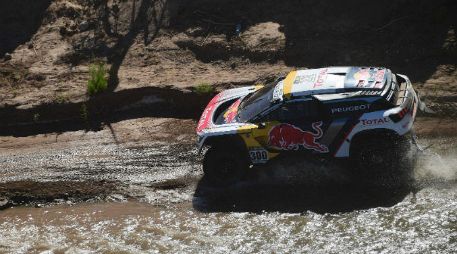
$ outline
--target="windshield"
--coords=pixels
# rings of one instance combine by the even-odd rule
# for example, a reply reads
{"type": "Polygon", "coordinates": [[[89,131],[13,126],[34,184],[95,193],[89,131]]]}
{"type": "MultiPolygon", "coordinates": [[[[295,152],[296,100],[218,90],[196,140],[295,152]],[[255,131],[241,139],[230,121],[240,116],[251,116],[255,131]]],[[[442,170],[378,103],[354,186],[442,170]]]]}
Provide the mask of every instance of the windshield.
{"type": "Polygon", "coordinates": [[[242,122],[246,122],[250,120],[257,115],[262,112],[270,106],[272,101],[273,93],[276,83],[277,82],[273,82],[268,84],[252,94],[247,96],[241,103],[239,108],[237,117],[238,121],[242,122]]]}

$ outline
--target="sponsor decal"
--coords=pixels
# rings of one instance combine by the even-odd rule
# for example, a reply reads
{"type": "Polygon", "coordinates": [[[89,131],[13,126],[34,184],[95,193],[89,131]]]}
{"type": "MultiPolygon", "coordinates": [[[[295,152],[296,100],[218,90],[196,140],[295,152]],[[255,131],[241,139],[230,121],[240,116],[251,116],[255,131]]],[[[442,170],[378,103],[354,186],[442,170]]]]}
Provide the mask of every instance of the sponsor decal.
{"type": "Polygon", "coordinates": [[[224,114],[224,119],[225,123],[231,123],[234,119],[238,111],[238,108],[241,102],[241,99],[239,99],[233,103],[227,110],[224,114]]]}
{"type": "Polygon", "coordinates": [[[211,119],[212,113],[214,110],[216,106],[216,104],[219,99],[221,95],[219,94],[218,94],[209,102],[207,106],[203,112],[201,117],[198,123],[196,131],[199,132],[200,132],[208,127],[211,123],[211,119]]]}
{"type": "Polygon", "coordinates": [[[387,117],[383,117],[385,118],[368,119],[361,119],[362,125],[377,125],[384,124],[390,122],[390,119],[387,117]]]}
{"type": "Polygon", "coordinates": [[[362,69],[353,74],[354,78],[354,79],[359,80],[367,80],[370,76],[369,69],[362,69]]]}
{"type": "Polygon", "coordinates": [[[308,83],[315,82],[316,80],[317,73],[313,73],[309,74],[305,74],[297,76],[295,80],[294,79],[294,84],[298,84],[308,82],[308,83]]]}
{"type": "Polygon", "coordinates": [[[313,88],[319,87],[322,86],[325,80],[327,72],[327,68],[320,70],[319,74],[318,75],[315,83],[314,84],[313,88]]]}
{"type": "Polygon", "coordinates": [[[264,163],[268,161],[268,153],[265,149],[261,148],[255,148],[249,150],[249,154],[252,162],[255,163],[264,163]]]}
{"type": "Polygon", "coordinates": [[[282,81],[278,83],[275,87],[273,93],[272,100],[275,101],[281,100],[282,102],[283,98],[283,89],[284,81],[283,83],[282,81]]]}
{"type": "Polygon", "coordinates": [[[378,82],[382,82],[384,80],[385,70],[386,69],[380,69],[382,70],[378,70],[375,74],[375,81],[378,82]]]}
{"type": "Polygon", "coordinates": [[[331,113],[333,114],[335,113],[350,112],[362,110],[368,110],[370,106],[370,104],[363,104],[361,105],[357,105],[344,107],[334,108],[331,109],[331,113]]]}
{"type": "Polygon", "coordinates": [[[382,88],[385,74],[385,69],[380,69],[374,68],[376,69],[363,68],[353,74],[354,79],[358,81],[357,86],[357,87],[378,88],[382,88]]]}
{"type": "Polygon", "coordinates": [[[317,140],[321,138],[323,134],[321,127],[322,125],[322,121],[312,123],[312,127],[315,132],[305,131],[293,125],[284,123],[275,126],[270,130],[269,135],[269,145],[275,148],[282,150],[298,150],[301,145],[303,148],[313,150],[322,153],[326,153],[329,151],[327,146],[324,145],[317,142],[317,140]]]}

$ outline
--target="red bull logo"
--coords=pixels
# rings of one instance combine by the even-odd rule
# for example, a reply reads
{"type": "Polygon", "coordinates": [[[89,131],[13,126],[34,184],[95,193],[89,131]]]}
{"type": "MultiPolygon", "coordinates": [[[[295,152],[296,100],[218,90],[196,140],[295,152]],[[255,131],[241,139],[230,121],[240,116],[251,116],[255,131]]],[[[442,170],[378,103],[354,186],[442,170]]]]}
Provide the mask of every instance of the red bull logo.
{"type": "Polygon", "coordinates": [[[322,137],[323,133],[321,127],[323,121],[312,123],[312,127],[315,132],[305,131],[295,126],[288,124],[280,124],[275,126],[270,130],[269,135],[269,145],[275,148],[283,150],[298,150],[300,145],[306,149],[310,149],[322,153],[326,153],[329,151],[327,146],[321,144],[315,141],[322,137]]]}

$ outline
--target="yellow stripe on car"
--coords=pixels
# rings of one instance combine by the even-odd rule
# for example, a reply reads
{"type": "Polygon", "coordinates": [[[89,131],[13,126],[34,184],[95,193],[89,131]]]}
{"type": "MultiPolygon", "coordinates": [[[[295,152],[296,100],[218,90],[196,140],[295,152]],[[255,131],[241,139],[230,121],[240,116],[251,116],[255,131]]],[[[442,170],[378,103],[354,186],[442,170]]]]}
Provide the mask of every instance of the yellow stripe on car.
{"type": "Polygon", "coordinates": [[[253,89],[256,91],[264,87],[264,86],[265,85],[259,83],[255,84],[255,88],[253,89]]]}
{"type": "Polygon", "coordinates": [[[247,124],[242,126],[241,126],[237,128],[237,133],[241,134],[242,133],[248,133],[252,131],[252,129],[258,128],[257,127],[257,125],[253,124],[247,124]]]}
{"type": "Polygon", "coordinates": [[[286,77],[284,81],[283,90],[283,96],[285,99],[289,99],[291,98],[291,94],[292,88],[297,72],[298,71],[291,71],[286,77]]]}

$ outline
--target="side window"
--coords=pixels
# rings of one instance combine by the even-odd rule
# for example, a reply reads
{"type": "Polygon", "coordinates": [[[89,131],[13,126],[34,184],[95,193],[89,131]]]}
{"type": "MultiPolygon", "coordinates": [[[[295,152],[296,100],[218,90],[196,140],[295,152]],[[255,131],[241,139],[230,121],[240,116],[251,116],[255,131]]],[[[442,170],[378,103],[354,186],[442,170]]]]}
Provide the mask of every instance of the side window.
{"type": "Polygon", "coordinates": [[[296,121],[301,120],[314,119],[318,117],[319,113],[318,103],[314,101],[310,100],[311,101],[303,101],[299,102],[287,103],[283,105],[277,109],[271,112],[267,117],[269,121],[277,120],[278,121],[296,121]]]}

